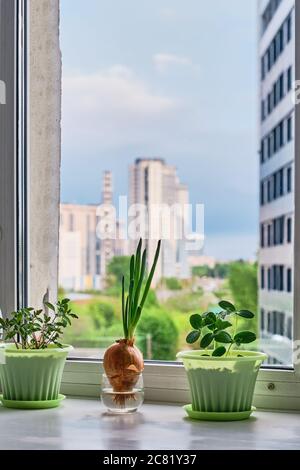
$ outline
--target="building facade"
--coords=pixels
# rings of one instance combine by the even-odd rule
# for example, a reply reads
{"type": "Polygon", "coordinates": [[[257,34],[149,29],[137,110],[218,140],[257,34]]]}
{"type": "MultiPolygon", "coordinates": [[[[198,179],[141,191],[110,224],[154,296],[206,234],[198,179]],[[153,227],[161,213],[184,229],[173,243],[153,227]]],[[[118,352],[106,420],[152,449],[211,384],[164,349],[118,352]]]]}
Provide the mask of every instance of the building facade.
{"type": "Polygon", "coordinates": [[[136,232],[136,239],[131,241],[131,249],[135,248],[138,238],[142,235],[145,239],[148,247],[149,259],[153,260],[158,239],[163,238],[161,254],[155,275],[154,283],[163,277],[177,277],[181,279],[190,278],[190,271],[184,234],[188,223],[188,215],[184,209],[189,202],[189,193],[187,187],[180,182],[175,166],[168,165],[162,158],[138,158],[130,168],[129,175],[129,214],[135,206],[137,212],[133,211],[136,217],[138,212],[139,223],[135,224],[136,232]],[[146,213],[142,215],[146,207],[146,213]]]}
{"type": "Polygon", "coordinates": [[[293,302],[293,237],[294,215],[294,106],[292,97],[295,68],[295,59],[294,0],[258,0],[258,8],[260,29],[259,34],[260,88],[259,104],[260,108],[259,124],[260,132],[260,211],[259,292],[261,347],[269,356],[269,363],[292,364],[293,302]]]}
{"type": "Polygon", "coordinates": [[[108,262],[115,256],[121,256],[126,254],[126,243],[123,236],[119,236],[123,226],[116,218],[113,202],[112,174],[106,171],[103,176],[102,194],[101,203],[98,205],[60,204],[60,236],[59,259],[59,285],[69,291],[82,291],[96,289],[101,289],[105,288],[108,262]],[[113,229],[113,237],[106,236],[113,229]]]}

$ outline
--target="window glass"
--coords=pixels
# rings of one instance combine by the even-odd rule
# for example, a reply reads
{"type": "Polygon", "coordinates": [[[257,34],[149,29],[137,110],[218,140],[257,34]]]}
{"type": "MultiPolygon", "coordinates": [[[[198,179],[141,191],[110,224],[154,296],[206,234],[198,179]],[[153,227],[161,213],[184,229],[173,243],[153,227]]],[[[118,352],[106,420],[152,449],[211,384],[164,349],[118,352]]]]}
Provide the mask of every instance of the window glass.
{"type": "MultiPolygon", "coordinates": [[[[147,221],[154,213],[159,221],[163,246],[152,288],[135,338],[147,359],[175,360],[177,351],[187,347],[185,337],[190,330],[189,316],[194,313],[212,310],[222,298],[257,313],[252,326],[242,319],[240,327],[253,329],[259,339],[250,347],[268,352],[270,363],[291,364],[292,286],[293,248],[291,241],[291,218],[293,214],[293,104],[286,92],[291,89],[294,45],[293,13],[281,15],[280,2],[272,0],[258,14],[256,2],[235,0],[190,1],[188,6],[180,0],[153,2],[143,0],[121,1],[88,0],[61,0],[61,43],[63,71],[61,214],[59,262],[59,294],[70,297],[80,318],[66,331],[65,340],[75,346],[74,355],[82,357],[102,357],[106,347],[122,336],[120,295],[122,274],[128,272],[128,260],[136,245],[143,221],[130,232],[132,208],[138,205],[147,211],[147,221]],[[190,210],[177,217],[168,234],[162,233],[168,225],[168,217],[156,214],[163,208],[169,213],[175,204],[190,210]],[[263,25],[257,51],[257,24],[263,25]]],[[[145,236],[150,260],[153,256],[156,238],[145,236]]]]}

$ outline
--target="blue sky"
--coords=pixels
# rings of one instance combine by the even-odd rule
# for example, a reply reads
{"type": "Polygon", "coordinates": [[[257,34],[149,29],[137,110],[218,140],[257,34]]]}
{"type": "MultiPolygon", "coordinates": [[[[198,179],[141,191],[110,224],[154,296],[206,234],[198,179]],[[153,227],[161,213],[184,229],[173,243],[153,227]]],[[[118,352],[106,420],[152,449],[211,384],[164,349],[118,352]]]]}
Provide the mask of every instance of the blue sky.
{"type": "Polygon", "coordinates": [[[258,215],[257,92],[256,0],[250,0],[96,0],[61,0],[61,45],[63,58],[62,185],[62,198],[64,202],[92,203],[100,201],[102,171],[108,169],[113,171],[116,194],[127,194],[128,166],[138,156],[161,156],[169,163],[177,166],[180,179],[189,186],[191,203],[205,203],[205,253],[225,259],[254,257],[257,247],[258,215]]]}

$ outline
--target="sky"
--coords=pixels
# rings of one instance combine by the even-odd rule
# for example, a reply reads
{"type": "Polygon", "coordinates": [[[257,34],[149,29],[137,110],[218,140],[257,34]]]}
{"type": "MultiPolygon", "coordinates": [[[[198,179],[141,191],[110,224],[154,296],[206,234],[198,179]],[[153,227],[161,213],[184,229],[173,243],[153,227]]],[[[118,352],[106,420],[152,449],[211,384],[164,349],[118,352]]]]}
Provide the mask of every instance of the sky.
{"type": "Polygon", "coordinates": [[[205,204],[205,254],[221,259],[254,258],[257,250],[258,216],[258,149],[257,132],[258,112],[257,35],[256,2],[252,0],[89,0],[61,0],[61,43],[63,67],[62,152],[62,191],[61,198],[63,202],[100,203],[102,174],[104,170],[112,170],[116,196],[128,193],[128,166],[139,156],[158,156],[177,167],[180,180],[189,186],[191,202],[205,204]]]}

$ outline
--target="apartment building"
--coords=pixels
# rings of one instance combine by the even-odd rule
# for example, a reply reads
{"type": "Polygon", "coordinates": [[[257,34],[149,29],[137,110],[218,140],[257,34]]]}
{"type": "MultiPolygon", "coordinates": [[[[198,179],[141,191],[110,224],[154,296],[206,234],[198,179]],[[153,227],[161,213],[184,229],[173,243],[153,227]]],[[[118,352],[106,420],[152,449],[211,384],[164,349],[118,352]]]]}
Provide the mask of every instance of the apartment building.
{"type": "Polygon", "coordinates": [[[293,234],[294,212],[294,106],[292,98],[292,92],[294,77],[295,51],[294,0],[259,0],[258,6],[260,30],[259,35],[260,85],[259,103],[260,107],[259,125],[260,131],[260,211],[259,292],[261,347],[269,356],[269,362],[273,364],[290,364],[292,360],[293,288],[293,234]]]}
{"type": "MultiPolygon", "coordinates": [[[[137,205],[147,208],[147,220],[144,220],[144,238],[146,238],[149,252],[149,259],[153,259],[158,238],[163,238],[162,250],[155,276],[156,281],[163,277],[177,277],[183,279],[190,278],[190,267],[188,261],[188,254],[186,248],[186,241],[184,237],[185,229],[188,223],[188,214],[185,213],[184,208],[189,202],[189,192],[187,187],[181,183],[178,176],[176,167],[169,165],[161,158],[138,158],[130,168],[129,173],[129,198],[130,206],[137,205]],[[162,235],[165,231],[167,226],[169,234],[167,238],[162,235]],[[176,205],[179,209],[178,213],[171,211],[176,205]],[[180,213],[180,207],[183,211],[180,213]]],[[[140,225],[138,224],[135,229],[140,233],[140,225]]],[[[137,240],[133,240],[131,244],[134,248],[137,240]]]]}

